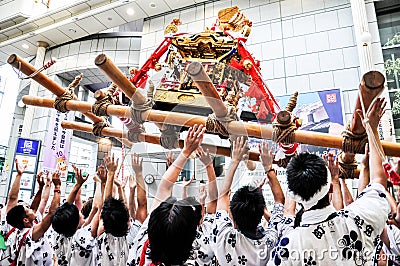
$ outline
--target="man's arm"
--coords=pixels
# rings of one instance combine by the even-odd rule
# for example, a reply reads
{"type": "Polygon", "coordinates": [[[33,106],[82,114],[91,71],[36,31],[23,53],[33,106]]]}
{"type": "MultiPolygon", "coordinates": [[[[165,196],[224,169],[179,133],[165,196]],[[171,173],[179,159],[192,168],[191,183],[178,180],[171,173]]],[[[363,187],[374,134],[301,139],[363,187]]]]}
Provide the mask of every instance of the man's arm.
{"type": "Polygon", "coordinates": [[[20,183],[21,177],[27,166],[26,164],[20,164],[17,159],[15,159],[15,163],[17,172],[17,174],[9,192],[7,205],[6,206],[6,212],[7,212],[12,208],[17,205],[18,201],[18,196],[20,188],[20,183]]]}
{"type": "Polygon", "coordinates": [[[75,202],[78,191],[79,191],[84,183],[88,179],[89,175],[88,175],[85,177],[83,177],[82,173],[82,169],[77,168],[75,165],[72,165],[73,168],[75,172],[76,182],[67,199],[68,204],[69,203],[73,203],[75,202]]]}
{"type": "Polygon", "coordinates": [[[183,182],[182,191],[182,199],[184,199],[188,197],[187,192],[187,187],[192,183],[194,179],[194,175],[192,175],[190,179],[188,181],[184,180],[183,182]]]}
{"type": "Polygon", "coordinates": [[[233,180],[234,175],[239,164],[243,159],[247,159],[248,155],[247,154],[249,150],[248,145],[248,140],[245,141],[243,137],[239,137],[232,143],[231,162],[224,183],[217,202],[217,210],[222,210],[229,211],[229,204],[230,200],[229,198],[229,194],[233,180]]]}
{"type": "Polygon", "coordinates": [[[41,200],[38,208],[38,212],[43,216],[48,200],[50,195],[51,187],[52,182],[50,173],[48,172],[47,172],[45,180],[45,183],[41,198],[41,200]]]}
{"type": "Polygon", "coordinates": [[[132,156],[132,167],[134,171],[136,176],[137,200],[137,204],[136,219],[141,223],[143,223],[147,217],[148,216],[147,203],[146,189],[145,184],[143,177],[142,170],[143,166],[143,158],[140,158],[138,154],[134,153],[132,156]]]}
{"type": "Polygon", "coordinates": [[[97,213],[101,211],[102,201],[103,203],[103,197],[102,193],[104,192],[105,184],[107,179],[106,177],[106,173],[105,169],[103,165],[99,165],[97,169],[96,176],[95,174],[94,181],[96,182],[96,186],[95,193],[93,201],[91,213],[90,212],[89,216],[85,222],[85,226],[89,224],[92,224],[92,236],[94,232],[95,234],[96,236],[97,234],[97,227],[93,231],[93,221],[97,215],[97,213]]]}
{"type": "Polygon", "coordinates": [[[82,189],[79,189],[77,193],[76,194],[75,200],[74,203],[76,207],[77,207],[79,211],[81,211],[83,206],[81,195],[82,189]]]}
{"type": "Polygon", "coordinates": [[[359,176],[358,185],[357,195],[360,195],[361,193],[366,187],[370,182],[370,178],[369,159],[369,149],[368,142],[365,146],[365,155],[364,155],[360,165],[360,172],[359,176]]]}
{"type": "Polygon", "coordinates": [[[134,177],[134,176],[131,175],[129,178],[129,191],[130,189],[129,198],[129,202],[128,207],[130,215],[130,217],[134,220],[136,220],[136,212],[137,208],[136,206],[135,195],[136,191],[137,183],[134,177]]]}
{"type": "Polygon", "coordinates": [[[332,184],[333,193],[332,194],[332,201],[333,205],[336,210],[340,210],[344,208],[342,190],[341,192],[341,187],[339,179],[339,174],[338,159],[335,160],[333,155],[332,153],[328,153],[328,160],[325,159],[327,158],[324,158],[327,163],[328,168],[331,174],[332,184]]]}
{"type": "Polygon", "coordinates": [[[30,208],[36,213],[36,211],[37,211],[41,201],[42,195],[43,190],[45,183],[44,179],[43,174],[41,171],[37,176],[36,180],[37,180],[38,185],[39,185],[37,193],[36,193],[34,198],[31,204],[30,208]]]}
{"type": "Polygon", "coordinates": [[[61,189],[60,191],[61,185],[60,174],[57,170],[52,176],[52,181],[54,185],[54,193],[52,201],[49,210],[48,214],[43,218],[42,222],[38,224],[39,225],[33,227],[32,235],[32,239],[37,242],[44,234],[47,231],[51,224],[51,219],[54,213],[59,206],[60,201],[61,189]]]}
{"type": "Polygon", "coordinates": [[[354,200],[348,187],[344,179],[340,178],[342,179],[339,179],[341,185],[343,197],[343,201],[345,206],[347,206],[351,204],[354,200]]]}
{"type": "Polygon", "coordinates": [[[118,167],[118,163],[119,159],[118,158],[115,162],[114,158],[114,154],[112,154],[111,158],[108,156],[105,157],[104,160],[106,166],[107,172],[107,179],[105,188],[104,199],[106,199],[112,196],[114,181],[115,173],[118,167]]]}
{"type": "Polygon", "coordinates": [[[196,154],[200,161],[205,165],[208,179],[208,194],[209,200],[207,204],[206,209],[207,213],[215,213],[216,211],[218,195],[218,190],[216,182],[216,176],[215,171],[213,165],[211,156],[209,155],[209,151],[205,152],[202,148],[201,146],[196,150],[196,154]]]}
{"type": "Polygon", "coordinates": [[[365,120],[361,110],[357,110],[357,112],[363,122],[364,127],[366,127],[366,131],[368,136],[368,140],[370,153],[369,158],[370,176],[373,178],[372,181],[381,184],[386,190],[387,186],[387,178],[384,170],[382,164],[383,162],[380,154],[384,156],[384,152],[380,141],[378,132],[377,128],[379,124],[380,119],[384,113],[386,104],[384,98],[378,98],[373,104],[368,116],[365,120]]]}
{"type": "MultiPolygon", "coordinates": [[[[93,213],[93,218],[91,222],[91,233],[92,237],[97,237],[99,232],[99,229],[100,217],[103,204],[104,189],[106,184],[105,180],[102,179],[101,182],[96,184],[99,186],[99,189],[96,188],[96,194],[93,203],[92,211],[93,213]]],[[[101,232],[103,230],[100,230],[100,234],[101,232]]]]}
{"type": "Polygon", "coordinates": [[[151,210],[153,210],[159,206],[164,200],[171,196],[174,183],[175,183],[182,169],[188,158],[199,146],[202,142],[205,130],[205,127],[202,125],[198,126],[197,124],[190,128],[184,142],[184,146],[179,156],[167,170],[162,179],[160,183],[155,197],[152,205],[151,210]]]}
{"type": "Polygon", "coordinates": [[[202,210],[202,214],[204,214],[204,211],[205,201],[207,197],[207,190],[205,186],[205,184],[200,184],[199,190],[198,194],[199,192],[199,203],[201,204],[202,210]]]}
{"type": "Polygon", "coordinates": [[[174,153],[172,151],[168,151],[170,152],[166,155],[166,167],[167,169],[171,166],[175,159],[174,157],[174,153]]]}
{"type": "Polygon", "coordinates": [[[265,171],[266,171],[267,176],[269,185],[270,185],[272,193],[273,193],[275,203],[279,203],[284,204],[285,202],[285,197],[279,182],[277,178],[276,173],[272,166],[273,164],[273,152],[272,154],[273,148],[271,147],[270,149],[267,142],[263,141],[259,146],[260,158],[265,171]]]}
{"type": "MultiPolygon", "coordinates": [[[[125,205],[127,205],[127,202],[125,192],[125,186],[126,182],[122,182],[118,179],[114,178],[114,183],[116,186],[118,191],[119,199],[122,199],[125,205]]],[[[116,176],[118,176],[117,174],[116,176]]]]}

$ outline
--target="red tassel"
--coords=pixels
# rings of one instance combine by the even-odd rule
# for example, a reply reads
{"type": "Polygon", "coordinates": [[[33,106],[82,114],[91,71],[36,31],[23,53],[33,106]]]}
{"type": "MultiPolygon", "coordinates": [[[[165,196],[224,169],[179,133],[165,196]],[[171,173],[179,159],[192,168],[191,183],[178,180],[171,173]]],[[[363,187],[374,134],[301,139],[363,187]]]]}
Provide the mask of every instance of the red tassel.
{"type": "Polygon", "coordinates": [[[385,173],[386,175],[393,184],[394,185],[400,185],[400,177],[393,168],[388,162],[387,162],[383,164],[384,170],[385,168],[385,173]]]}
{"type": "Polygon", "coordinates": [[[266,119],[269,113],[268,109],[267,109],[264,101],[262,101],[259,106],[259,109],[257,114],[257,118],[260,119],[266,119]]]}
{"type": "Polygon", "coordinates": [[[300,143],[296,143],[285,145],[281,143],[279,143],[280,148],[283,150],[286,155],[294,155],[294,154],[296,151],[299,144],[300,143]]]}

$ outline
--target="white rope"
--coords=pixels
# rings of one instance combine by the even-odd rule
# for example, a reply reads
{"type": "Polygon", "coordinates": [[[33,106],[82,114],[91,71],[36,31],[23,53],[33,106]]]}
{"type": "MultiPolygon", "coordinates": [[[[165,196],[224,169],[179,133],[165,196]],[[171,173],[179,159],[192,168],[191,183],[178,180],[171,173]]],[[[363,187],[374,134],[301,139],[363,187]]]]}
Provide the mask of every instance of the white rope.
{"type": "Polygon", "coordinates": [[[54,59],[50,59],[50,61],[45,64],[34,72],[29,75],[25,77],[23,77],[21,70],[21,62],[18,62],[18,71],[17,73],[13,67],[13,69],[16,74],[17,74],[18,78],[22,80],[27,79],[33,78],[35,76],[39,73],[45,70],[53,65],[56,61],[54,59]]]}

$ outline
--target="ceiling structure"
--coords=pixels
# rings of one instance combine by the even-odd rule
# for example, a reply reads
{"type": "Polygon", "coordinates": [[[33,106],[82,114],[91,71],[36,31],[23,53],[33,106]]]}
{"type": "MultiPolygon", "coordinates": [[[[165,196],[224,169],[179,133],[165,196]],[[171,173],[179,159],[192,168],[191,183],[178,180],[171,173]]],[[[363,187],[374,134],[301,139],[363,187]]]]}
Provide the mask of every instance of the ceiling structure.
{"type": "MultiPolygon", "coordinates": [[[[36,55],[37,41],[45,41],[52,47],[112,28],[137,20],[159,15],[160,14],[195,5],[210,1],[208,0],[106,0],[87,0],[65,1],[62,7],[50,9],[39,16],[30,16],[27,11],[23,12],[17,11],[10,15],[3,13],[5,8],[1,8],[16,2],[25,2],[28,0],[0,0],[0,41],[0,65],[5,64],[9,55],[15,53],[23,58],[27,58],[36,55]]],[[[43,4],[48,1],[42,0],[31,0],[37,5],[43,4]]]]}

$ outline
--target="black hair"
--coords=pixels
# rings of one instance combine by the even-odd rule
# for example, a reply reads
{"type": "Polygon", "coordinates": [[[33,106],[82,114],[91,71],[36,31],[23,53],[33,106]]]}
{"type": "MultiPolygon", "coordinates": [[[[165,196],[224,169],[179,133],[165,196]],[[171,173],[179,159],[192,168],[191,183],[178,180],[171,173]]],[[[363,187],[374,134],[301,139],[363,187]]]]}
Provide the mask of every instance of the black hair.
{"type": "Polygon", "coordinates": [[[92,209],[93,203],[93,198],[91,198],[85,202],[82,207],[81,212],[83,216],[85,219],[89,216],[92,209]]]}
{"type": "Polygon", "coordinates": [[[153,262],[161,262],[166,265],[180,265],[186,261],[189,257],[193,242],[195,239],[197,231],[197,227],[200,221],[202,208],[199,202],[192,197],[190,197],[177,201],[177,199],[173,197],[169,197],[156,208],[150,215],[148,226],[148,232],[149,242],[151,250],[150,257],[153,262]]]}
{"type": "Polygon", "coordinates": [[[101,214],[101,218],[103,221],[104,229],[106,233],[109,233],[115,237],[121,237],[126,235],[128,231],[129,212],[125,204],[122,199],[117,199],[110,197],[104,201],[101,214]]]}
{"type": "Polygon", "coordinates": [[[302,199],[307,201],[319,191],[320,191],[321,187],[327,184],[327,169],[325,161],[317,155],[305,152],[306,153],[301,153],[291,159],[287,167],[287,173],[288,189],[292,191],[294,194],[299,195],[302,199]]]}
{"type": "Polygon", "coordinates": [[[230,202],[230,210],[232,214],[232,217],[240,231],[255,231],[260,222],[262,217],[264,213],[265,201],[261,191],[257,188],[252,186],[246,186],[242,187],[236,191],[232,198],[230,202]]]}
{"type": "Polygon", "coordinates": [[[58,233],[67,237],[70,237],[74,235],[76,231],[79,224],[80,217],[78,208],[73,204],[67,202],[57,208],[54,214],[51,219],[51,223],[54,230],[58,233]]]}
{"type": "Polygon", "coordinates": [[[16,228],[20,230],[21,230],[25,227],[24,224],[23,219],[27,217],[26,212],[26,211],[23,205],[16,205],[7,212],[7,216],[6,217],[7,223],[16,228]]]}

